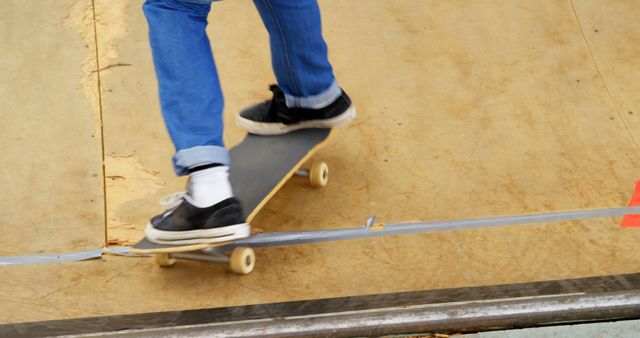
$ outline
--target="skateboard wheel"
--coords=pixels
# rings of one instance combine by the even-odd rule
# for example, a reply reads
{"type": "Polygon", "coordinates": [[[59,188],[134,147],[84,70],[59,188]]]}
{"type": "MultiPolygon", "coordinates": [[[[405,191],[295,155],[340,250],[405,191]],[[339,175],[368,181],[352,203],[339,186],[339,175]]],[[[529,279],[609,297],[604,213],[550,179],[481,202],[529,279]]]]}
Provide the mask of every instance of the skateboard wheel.
{"type": "Polygon", "coordinates": [[[327,185],[329,176],[329,169],[327,163],[323,161],[314,161],[310,169],[309,174],[310,184],[314,187],[323,187],[327,185]]]}
{"type": "Polygon", "coordinates": [[[177,260],[173,259],[169,253],[158,253],[160,254],[155,254],[155,263],[162,267],[168,267],[172,266],[175,262],[177,260]]]}
{"type": "Polygon", "coordinates": [[[236,247],[232,252],[230,258],[230,267],[231,271],[237,274],[249,274],[254,269],[255,265],[255,254],[253,249],[246,247],[236,247]]]}

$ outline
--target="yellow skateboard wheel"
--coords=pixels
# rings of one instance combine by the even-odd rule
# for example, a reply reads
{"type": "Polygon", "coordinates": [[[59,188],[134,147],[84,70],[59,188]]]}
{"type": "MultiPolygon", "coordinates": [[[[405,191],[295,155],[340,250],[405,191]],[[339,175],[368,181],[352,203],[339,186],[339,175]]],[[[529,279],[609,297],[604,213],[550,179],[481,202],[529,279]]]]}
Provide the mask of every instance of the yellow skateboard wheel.
{"type": "Polygon", "coordinates": [[[233,273],[245,275],[251,273],[255,266],[255,254],[253,249],[246,247],[236,247],[232,252],[230,258],[230,269],[233,273]]]}
{"type": "Polygon", "coordinates": [[[168,267],[172,266],[175,262],[176,260],[170,256],[172,255],[168,253],[157,253],[159,254],[155,254],[155,263],[162,267],[168,267]]]}
{"type": "Polygon", "coordinates": [[[310,169],[309,174],[310,183],[313,187],[317,187],[319,188],[324,187],[327,185],[329,177],[329,169],[327,163],[323,161],[314,161],[310,169]]]}

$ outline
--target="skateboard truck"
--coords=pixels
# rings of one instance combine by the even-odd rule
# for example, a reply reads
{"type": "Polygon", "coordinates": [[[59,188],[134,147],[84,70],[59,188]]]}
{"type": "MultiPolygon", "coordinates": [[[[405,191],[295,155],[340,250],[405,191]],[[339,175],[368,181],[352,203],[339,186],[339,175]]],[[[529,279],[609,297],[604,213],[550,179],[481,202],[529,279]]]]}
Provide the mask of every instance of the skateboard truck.
{"type": "Polygon", "coordinates": [[[302,169],[298,169],[295,174],[298,176],[305,177],[309,177],[310,175],[310,171],[308,169],[304,169],[300,168],[302,169]]]}
{"type": "Polygon", "coordinates": [[[251,272],[255,266],[255,254],[252,248],[244,247],[236,247],[228,254],[221,251],[217,246],[196,251],[169,253],[154,253],[155,261],[159,266],[165,267],[169,267],[173,265],[177,259],[184,259],[222,263],[228,263],[231,271],[237,274],[247,274],[251,272]]]}

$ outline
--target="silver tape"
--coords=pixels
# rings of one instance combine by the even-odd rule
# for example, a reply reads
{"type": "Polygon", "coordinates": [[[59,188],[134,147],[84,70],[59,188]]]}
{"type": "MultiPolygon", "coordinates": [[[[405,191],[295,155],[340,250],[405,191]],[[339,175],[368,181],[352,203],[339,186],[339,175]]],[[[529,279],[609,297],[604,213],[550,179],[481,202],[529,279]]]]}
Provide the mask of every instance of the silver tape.
{"type": "MultiPolygon", "coordinates": [[[[242,246],[249,247],[264,247],[333,241],[375,237],[457,230],[537,223],[590,219],[595,218],[616,217],[633,214],[640,214],[640,206],[630,207],[573,211],[525,215],[491,217],[450,221],[441,221],[387,224],[376,228],[375,218],[371,218],[364,227],[294,232],[279,232],[259,234],[251,236],[217,248],[218,252],[242,246]]],[[[129,253],[129,247],[109,247],[105,248],[69,253],[33,255],[27,256],[0,256],[0,266],[34,264],[67,263],[99,258],[104,254],[139,257],[144,255],[129,253]]]]}

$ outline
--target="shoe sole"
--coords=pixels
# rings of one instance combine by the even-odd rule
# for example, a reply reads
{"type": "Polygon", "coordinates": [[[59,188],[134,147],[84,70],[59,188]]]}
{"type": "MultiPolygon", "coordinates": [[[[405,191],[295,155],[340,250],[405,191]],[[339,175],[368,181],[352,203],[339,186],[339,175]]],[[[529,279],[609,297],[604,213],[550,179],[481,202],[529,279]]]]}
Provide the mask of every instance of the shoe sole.
{"type": "Polygon", "coordinates": [[[148,223],[145,233],[148,240],[158,244],[182,245],[225,242],[237,239],[245,238],[250,236],[250,225],[245,223],[210,229],[204,229],[185,231],[168,231],[158,230],[148,223]]]}
{"type": "Polygon", "coordinates": [[[348,124],[356,118],[356,110],[354,105],[351,105],[346,111],[339,115],[330,119],[308,120],[292,124],[257,122],[245,118],[237,114],[235,121],[237,126],[253,134],[262,135],[282,135],[299,129],[318,128],[331,128],[343,126],[348,124]]]}

